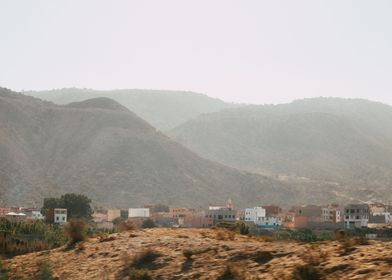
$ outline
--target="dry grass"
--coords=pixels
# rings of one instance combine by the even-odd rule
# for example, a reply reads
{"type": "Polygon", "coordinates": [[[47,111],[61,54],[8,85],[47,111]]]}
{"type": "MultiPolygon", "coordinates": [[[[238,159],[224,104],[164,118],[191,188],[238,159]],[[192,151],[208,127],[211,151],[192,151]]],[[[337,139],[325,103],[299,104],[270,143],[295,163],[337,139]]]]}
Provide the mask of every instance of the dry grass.
{"type": "Polygon", "coordinates": [[[224,230],[220,229],[218,230],[217,230],[215,238],[218,240],[226,241],[230,240],[231,241],[235,240],[236,233],[232,231],[224,230]]]}
{"type": "Polygon", "coordinates": [[[125,221],[121,221],[123,222],[120,222],[117,226],[118,231],[121,232],[127,231],[131,231],[136,229],[136,226],[131,222],[125,221]]]}

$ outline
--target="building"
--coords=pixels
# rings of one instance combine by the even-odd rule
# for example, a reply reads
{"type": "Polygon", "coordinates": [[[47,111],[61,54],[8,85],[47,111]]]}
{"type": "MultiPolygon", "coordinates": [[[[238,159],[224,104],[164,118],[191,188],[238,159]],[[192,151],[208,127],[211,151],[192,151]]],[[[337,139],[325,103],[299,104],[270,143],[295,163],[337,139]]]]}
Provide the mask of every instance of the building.
{"type": "Polygon", "coordinates": [[[283,223],[283,220],[281,216],[266,216],[264,217],[260,217],[262,218],[255,223],[255,224],[257,228],[272,228],[281,227],[283,223]]]}
{"type": "Polygon", "coordinates": [[[213,225],[216,225],[220,223],[235,223],[237,217],[236,216],[237,214],[235,210],[229,208],[223,207],[218,208],[216,207],[211,207],[206,212],[205,217],[211,219],[213,225]]]}
{"type": "Polygon", "coordinates": [[[322,222],[327,223],[340,223],[341,221],[341,210],[340,210],[338,205],[336,204],[332,204],[321,208],[322,214],[321,212],[322,218],[322,222]]]}
{"type": "Polygon", "coordinates": [[[146,218],[150,217],[150,208],[130,208],[129,207],[128,218],[146,218]]]}
{"type": "Polygon", "coordinates": [[[107,212],[107,220],[108,222],[112,222],[117,218],[121,217],[121,210],[119,209],[108,209],[107,212]]]}
{"type": "Polygon", "coordinates": [[[252,222],[256,224],[257,224],[258,221],[261,221],[261,218],[265,218],[266,216],[266,211],[263,207],[259,207],[259,206],[257,207],[249,208],[245,209],[245,213],[244,220],[246,222],[252,222]]]}
{"type": "Polygon", "coordinates": [[[361,228],[368,227],[369,217],[369,206],[365,204],[349,204],[351,205],[347,205],[344,209],[344,224],[345,228],[351,229],[356,228],[361,228]]]}
{"type": "Polygon", "coordinates": [[[283,212],[282,208],[278,207],[280,206],[274,205],[266,205],[261,207],[264,208],[266,212],[266,216],[277,216],[282,214],[283,212]]]}
{"type": "Polygon", "coordinates": [[[51,208],[49,209],[48,209],[46,218],[49,223],[58,224],[63,224],[67,222],[67,209],[61,208],[51,208]]]}

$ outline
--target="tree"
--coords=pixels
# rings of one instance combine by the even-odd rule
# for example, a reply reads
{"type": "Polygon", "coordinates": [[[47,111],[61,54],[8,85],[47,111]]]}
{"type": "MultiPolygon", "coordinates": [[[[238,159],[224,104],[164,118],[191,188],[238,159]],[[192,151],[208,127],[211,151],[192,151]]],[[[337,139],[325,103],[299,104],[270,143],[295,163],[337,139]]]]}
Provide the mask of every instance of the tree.
{"type": "Polygon", "coordinates": [[[152,228],[156,227],[156,225],[154,221],[152,219],[148,218],[149,219],[144,220],[141,227],[144,228],[152,228]]]}
{"type": "Polygon", "coordinates": [[[43,207],[44,211],[42,212],[46,212],[46,209],[53,208],[63,208],[67,209],[68,219],[79,218],[86,219],[90,219],[93,212],[91,206],[91,200],[87,196],[80,194],[71,193],[60,196],[60,198],[45,198],[43,207]]]}

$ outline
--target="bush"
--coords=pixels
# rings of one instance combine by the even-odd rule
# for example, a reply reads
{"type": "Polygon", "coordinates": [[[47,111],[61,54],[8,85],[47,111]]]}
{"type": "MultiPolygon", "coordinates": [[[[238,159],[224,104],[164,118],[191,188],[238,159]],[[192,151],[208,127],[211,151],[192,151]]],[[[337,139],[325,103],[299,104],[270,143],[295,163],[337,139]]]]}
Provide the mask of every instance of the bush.
{"type": "Polygon", "coordinates": [[[150,271],[143,269],[131,269],[128,275],[130,280],[152,280],[153,278],[150,271]]]}
{"type": "Polygon", "coordinates": [[[295,267],[295,268],[292,275],[292,279],[295,280],[319,280],[324,279],[324,276],[322,271],[316,266],[309,264],[305,264],[295,267]]]}
{"type": "Polygon", "coordinates": [[[155,228],[156,226],[155,222],[151,219],[149,218],[145,220],[144,220],[141,227],[144,228],[155,228]]]}
{"type": "Polygon", "coordinates": [[[72,245],[73,244],[74,244],[81,241],[84,241],[86,236],[85,229],[86,231],[86,224],[83,220],[77,219],[73,219],[75,220],[70,220],[63,228],[64,233],[69,239],[72,245]]]}
{"type": "Polygon", "coordinates": [[[45,260],[40,266],[38,274],[36,278],[36,280],[52,280],[54,279],[52,271],[48,260],[45,260]]]}
{"type": "Polygon", "coordinates": [[[129,279],[140,280],[146,280],[153,279],[150,272],[146,268],[147,266],[151,266],[156,259],[161,256],[161,254],[151,249],[147,249],[138,253],[133,257],[126,253],[122,257],[122,261],[124,265],[123,269],[120,272],[118,276],[120,278],[129,277],[129,279]]]}
{"type": "Polygon", "coordinates": [[[238,222],[236,225],[236,227],[238,230],[240,234],[244,235],[248,235],[249,233],[249,227],[246,223],[242,222],[238,222]]]}
{"type": "Polygon", "coordinates": [[[245,278],[243,275],[244,273],[237,267],[232,264],[228,264],[230,265],[227,265],[221,276],[216,279],[219,280],[245,280],[245,278]]]}
{"type": "Polygon", "coordinates": [[[154,261],[159,257],[161,256],[161,254],[151,249],[147,249],[138,253],[133,257],[131,265],[134,267],[138,268],[142,268],[147,265],[152,263],[154,261]]]}

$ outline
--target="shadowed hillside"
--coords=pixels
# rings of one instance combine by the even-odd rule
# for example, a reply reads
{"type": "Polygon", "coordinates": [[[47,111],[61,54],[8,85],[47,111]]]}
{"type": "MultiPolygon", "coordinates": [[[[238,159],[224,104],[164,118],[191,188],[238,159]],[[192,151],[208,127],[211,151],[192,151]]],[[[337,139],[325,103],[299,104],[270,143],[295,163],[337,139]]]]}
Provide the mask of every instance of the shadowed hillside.
{"type": "Polygon", "coordinates": [[[227,165],[250,171],[266,174],[280,174],[322,180],[342,182],[349,185],[362,186],[376,186],[387,189],[392,178],[392,107],[379,103],[362,100],[349,100],[334,98],[318,98],[296,101],[290,104],[279,105],[251,106],[235,109],[230,109],[217,113],[204,115],[174,129],[169,133],[173,138],[204,157],[217,161],[227,165]]]}
{"type": "Polygon", "coordinates": [[[158,129],[162,131],[168,130],[200,115],[206,113],[216,112],[226,108],[239,107],[237,105],[226,103],[218,99],[211,98],[205,95],[191,92],[177,91],[151,90],[120,90],[102,91],[86,89],[69,88],[49,91],[25,92],[24,94],[30,95],[59,104],[66,104],[99,97],[105,97],[113,99],[141,117],[158,129]]]}
{"type": "Polygon", "coordinates": [[[0,96],[0,185],[4,186],[0,195],[3,201],[14,204],[30,204],[42,202],[42,198],[68,192],[86,193],[96,203],[103,206],[120,207],[162,202],[171,205],[205,206],[209,204],[223,202],[230,197],[239,205],[273,202],[288,203],[306,202],[307,198],[312,202],[330,200],[336,198],[331,189],[327,191],[317,187],[309,188],[309,184],[290,183],[242,172],[201,158],[157,131],[146,122],[116,102],[105,97],[62,106],[1,89],[0,96]]]}

